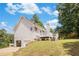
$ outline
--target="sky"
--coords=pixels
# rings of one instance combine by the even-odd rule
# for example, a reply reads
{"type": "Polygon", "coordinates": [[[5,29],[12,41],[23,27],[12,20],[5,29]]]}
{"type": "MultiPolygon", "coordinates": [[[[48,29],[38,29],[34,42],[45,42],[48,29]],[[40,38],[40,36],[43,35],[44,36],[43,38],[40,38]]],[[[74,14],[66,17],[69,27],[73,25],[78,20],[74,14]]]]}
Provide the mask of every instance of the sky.
{"type": "Polygon", "coordinates": [[[49,23],[51,28],[54,29],[58,26],[58,16],[59,12],[56,10],[57,4],[51,3],[0,3],[0,29],[4,28],[5,30],[6,28],[7,32],[11,32],[9,33],[13,32],[14,25],[15,27],[16,25],[19,21],[20,16],[24,16],[29,19],[32,19],[32,17],[35,13],[36,14],[39,16],[40,20],[43,24],[45,27],[47,23],[49,23]]]}

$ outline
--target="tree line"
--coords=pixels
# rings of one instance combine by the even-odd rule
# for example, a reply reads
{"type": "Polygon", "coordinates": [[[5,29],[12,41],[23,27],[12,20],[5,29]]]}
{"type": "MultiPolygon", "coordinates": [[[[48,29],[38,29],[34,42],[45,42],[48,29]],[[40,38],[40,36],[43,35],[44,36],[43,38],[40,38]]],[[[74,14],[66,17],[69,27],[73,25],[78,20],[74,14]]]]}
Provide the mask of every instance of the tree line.
{"type": "Polygon", "coordinates": [[[61,38],[79,38],[79,4],[77,3],[64,3],[66,4],[62,3],[57,5],[57,9],[59,13],[58,20],[59,18],[59,22],[61,25],[61,27],[57,27],[57,29],[61,38]]]}

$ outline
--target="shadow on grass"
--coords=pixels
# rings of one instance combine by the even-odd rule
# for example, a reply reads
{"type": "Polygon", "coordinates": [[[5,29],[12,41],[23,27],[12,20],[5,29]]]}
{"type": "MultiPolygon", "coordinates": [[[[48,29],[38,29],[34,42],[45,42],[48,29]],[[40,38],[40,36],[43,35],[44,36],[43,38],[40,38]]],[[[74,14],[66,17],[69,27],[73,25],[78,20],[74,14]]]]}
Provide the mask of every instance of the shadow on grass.
{"type": "Polygon", "coordinates": [[[75,56],[79,56],[79,41],[77,42],[70,42],[64,43],[64,48],[69,50],[67,50],[67,51],[69,55],[75,56]]]}

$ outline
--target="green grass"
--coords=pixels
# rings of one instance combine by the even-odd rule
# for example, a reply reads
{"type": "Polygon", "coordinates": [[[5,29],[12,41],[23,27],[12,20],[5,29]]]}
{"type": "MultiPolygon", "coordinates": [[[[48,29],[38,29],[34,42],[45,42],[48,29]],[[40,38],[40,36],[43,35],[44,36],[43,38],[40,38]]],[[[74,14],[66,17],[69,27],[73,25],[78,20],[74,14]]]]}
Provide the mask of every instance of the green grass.
{"type": "Polygon", "coordinates": [[[62,43],[66,43],[71,42],[78,42],[79,40],[79,39],[66,39],[62,40],[58,40],[62,43]]]}
{"type": "Polygon", "coordinates": [[[69,55],[74,56],[79,56],[79,40],[77,39],[68,39],[70,40],[66,39],[68,40],[65,39],[65,40],[51,41],[36,41],[30,44],[28,44],[28,46],[24,48],[22,48],[18,51],[13,54],[17,56],[19,55],[24,56],[47,56],[45,55],[50,56],[63,56],[67,55],[71,56],[69,55]]]}
{"type": "Polygon", "coordinates": [[[21,56],[19,55],[24,56],[56,56],[65,55],[65,53],[63,47],[61,43],[57,41],[36,41],[30,44],[25,48],[20,49],[20,50],[13,54],[16,55],[18,55],[21,56]]]}
{"type": "Polygon", "coordinates": [[[78,56],[79,56],[79,39],[72,39],[68,40],[60,40],[60,41],[62,44],[67,55],[78,56]]]}

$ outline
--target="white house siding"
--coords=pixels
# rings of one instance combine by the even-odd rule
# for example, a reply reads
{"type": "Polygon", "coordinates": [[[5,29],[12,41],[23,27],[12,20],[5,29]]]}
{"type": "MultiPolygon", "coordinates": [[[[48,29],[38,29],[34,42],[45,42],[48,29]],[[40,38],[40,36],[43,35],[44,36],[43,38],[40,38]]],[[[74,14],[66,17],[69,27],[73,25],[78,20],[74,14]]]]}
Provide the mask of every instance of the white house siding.
{"type": "Polygon", "coordinates": [[[30,30],[30,28],[27,28],[27,26],[21,23],[20,23],[16,31],[15,32],[14,37],[15,41],[14,39],[14,44],[16,47],[16,40],[21,40],[22,44],[21,45],[22,47],[26,47],[24,46],[29,42],[27,41],[32,41],[35,37],[35,33],[30,30]]]}

